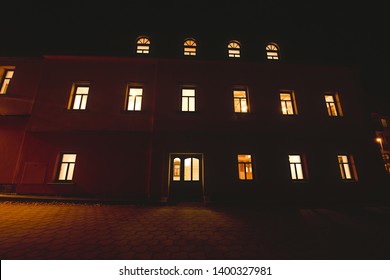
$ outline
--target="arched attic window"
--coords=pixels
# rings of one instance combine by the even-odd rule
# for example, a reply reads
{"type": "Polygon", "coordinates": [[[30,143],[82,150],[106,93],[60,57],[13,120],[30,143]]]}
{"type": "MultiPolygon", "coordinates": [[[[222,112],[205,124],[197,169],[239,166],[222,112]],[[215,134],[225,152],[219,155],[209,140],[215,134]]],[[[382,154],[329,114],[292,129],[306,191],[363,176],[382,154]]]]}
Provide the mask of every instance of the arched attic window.
{"type": "Polygon", "coordinates": [[[183,45],[184,49],[184,55],[187,56],[196,56],[196,50],[197,44],[195,40],[195,39],[190,38],[185,40],[183,45]]]}
{"type": "Polygon", "coordinates": [[[270,60],[279,60],[279,50],[280,52],[279,46],[275,43],[270,43],[266,45],[266,51],[267,59],[270,60]]]}
{"type": "Polygon", "coordinates": [[[240,56],[240,49],[241,47],[239,42],[237,41],[230,41],[228,45],[228,56],[230,57],[239,58],[240,56]]]}
{"type": "Polygon", "coordinates": [[[137,39],[137,48],[136,52],[139,54],[149,54],[150,48],[150,41],[148,37],[142,36],[137,39]]]}

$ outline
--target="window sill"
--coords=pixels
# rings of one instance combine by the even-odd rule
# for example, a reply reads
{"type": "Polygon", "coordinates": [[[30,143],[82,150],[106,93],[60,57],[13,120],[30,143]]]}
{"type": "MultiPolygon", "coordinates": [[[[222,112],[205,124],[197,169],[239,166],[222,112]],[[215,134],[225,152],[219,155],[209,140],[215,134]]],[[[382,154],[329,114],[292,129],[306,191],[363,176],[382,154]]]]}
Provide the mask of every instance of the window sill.
{"type": "Polygon", "coordinates": [[[50,182],[48,183],[46,184],[48,185],[77,185],[73,182],[50,182]]]}

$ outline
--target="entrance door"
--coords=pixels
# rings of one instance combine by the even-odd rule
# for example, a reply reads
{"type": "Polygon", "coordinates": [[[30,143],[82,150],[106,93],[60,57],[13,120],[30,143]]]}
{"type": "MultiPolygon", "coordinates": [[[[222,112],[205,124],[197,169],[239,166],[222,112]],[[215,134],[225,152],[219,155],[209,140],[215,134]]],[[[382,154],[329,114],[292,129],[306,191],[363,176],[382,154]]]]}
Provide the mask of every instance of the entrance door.
{"type": "Polygon", "coordinates": [[[170,154],[169,194],[169,199],[176,201],[199,201],[203,200],[203,154],[189,154],[170,154]]]}

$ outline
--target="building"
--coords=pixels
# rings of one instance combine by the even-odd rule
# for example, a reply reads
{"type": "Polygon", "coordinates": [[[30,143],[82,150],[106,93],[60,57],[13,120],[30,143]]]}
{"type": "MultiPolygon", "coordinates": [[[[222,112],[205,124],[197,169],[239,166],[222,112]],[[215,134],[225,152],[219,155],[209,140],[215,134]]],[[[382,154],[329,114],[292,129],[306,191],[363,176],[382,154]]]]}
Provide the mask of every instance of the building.
{"type": "Polygon", "coordinates": [[[358,70],[346,67],[292,64],[283,61],[279,46],[273,42],[263,47],[263,58],[253,61],[241,60],[241,45],[237,40],[226,43],[226,59],[205,60],[197,56],[197,43],[195,39],[184,40],[181,55],[176,58],[153,57],[149,54],[153,49],[148,37],[139,37],[133,55],[125,57],[105,56],[75,56],[45,55],[38,58],[0,57],[1,92],[0,97],[0,183],[4,189],[11,189],[20,194],[33,194],[117,198],[132,200],[158,199],[232,201],[349,201],[367,199],[383,199],[387,193],[389,178],[384,170],[380,152],[373,138],[369,115],[364,105],[358,70]]]}
{"type": "Polygon", "coordinates": [[[375,113],[373,113],[372,116],[376,138],[375,139],[377,143],[382,156],[383,162],[384,167],[387,173],[390,174],[390,126],[389,128],[390,121],[390,117],[388,116],[375,113]]]}

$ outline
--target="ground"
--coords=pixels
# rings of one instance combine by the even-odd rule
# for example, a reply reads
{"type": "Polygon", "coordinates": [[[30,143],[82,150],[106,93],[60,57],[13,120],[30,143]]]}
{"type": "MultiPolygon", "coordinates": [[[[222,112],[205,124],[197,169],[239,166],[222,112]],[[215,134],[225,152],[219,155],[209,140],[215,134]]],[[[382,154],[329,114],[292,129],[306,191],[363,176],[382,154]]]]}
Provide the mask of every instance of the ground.
{"type": "Polygon", "coordinates": [[[359,206],[331,208],[269,207],[208,206],[193,204],[163,205],[114,205],[86,203],[54,202],[28,202],[0,201],[0,259],[192,259],[369,259],[390,259],[390,207],[359,206]]]}

